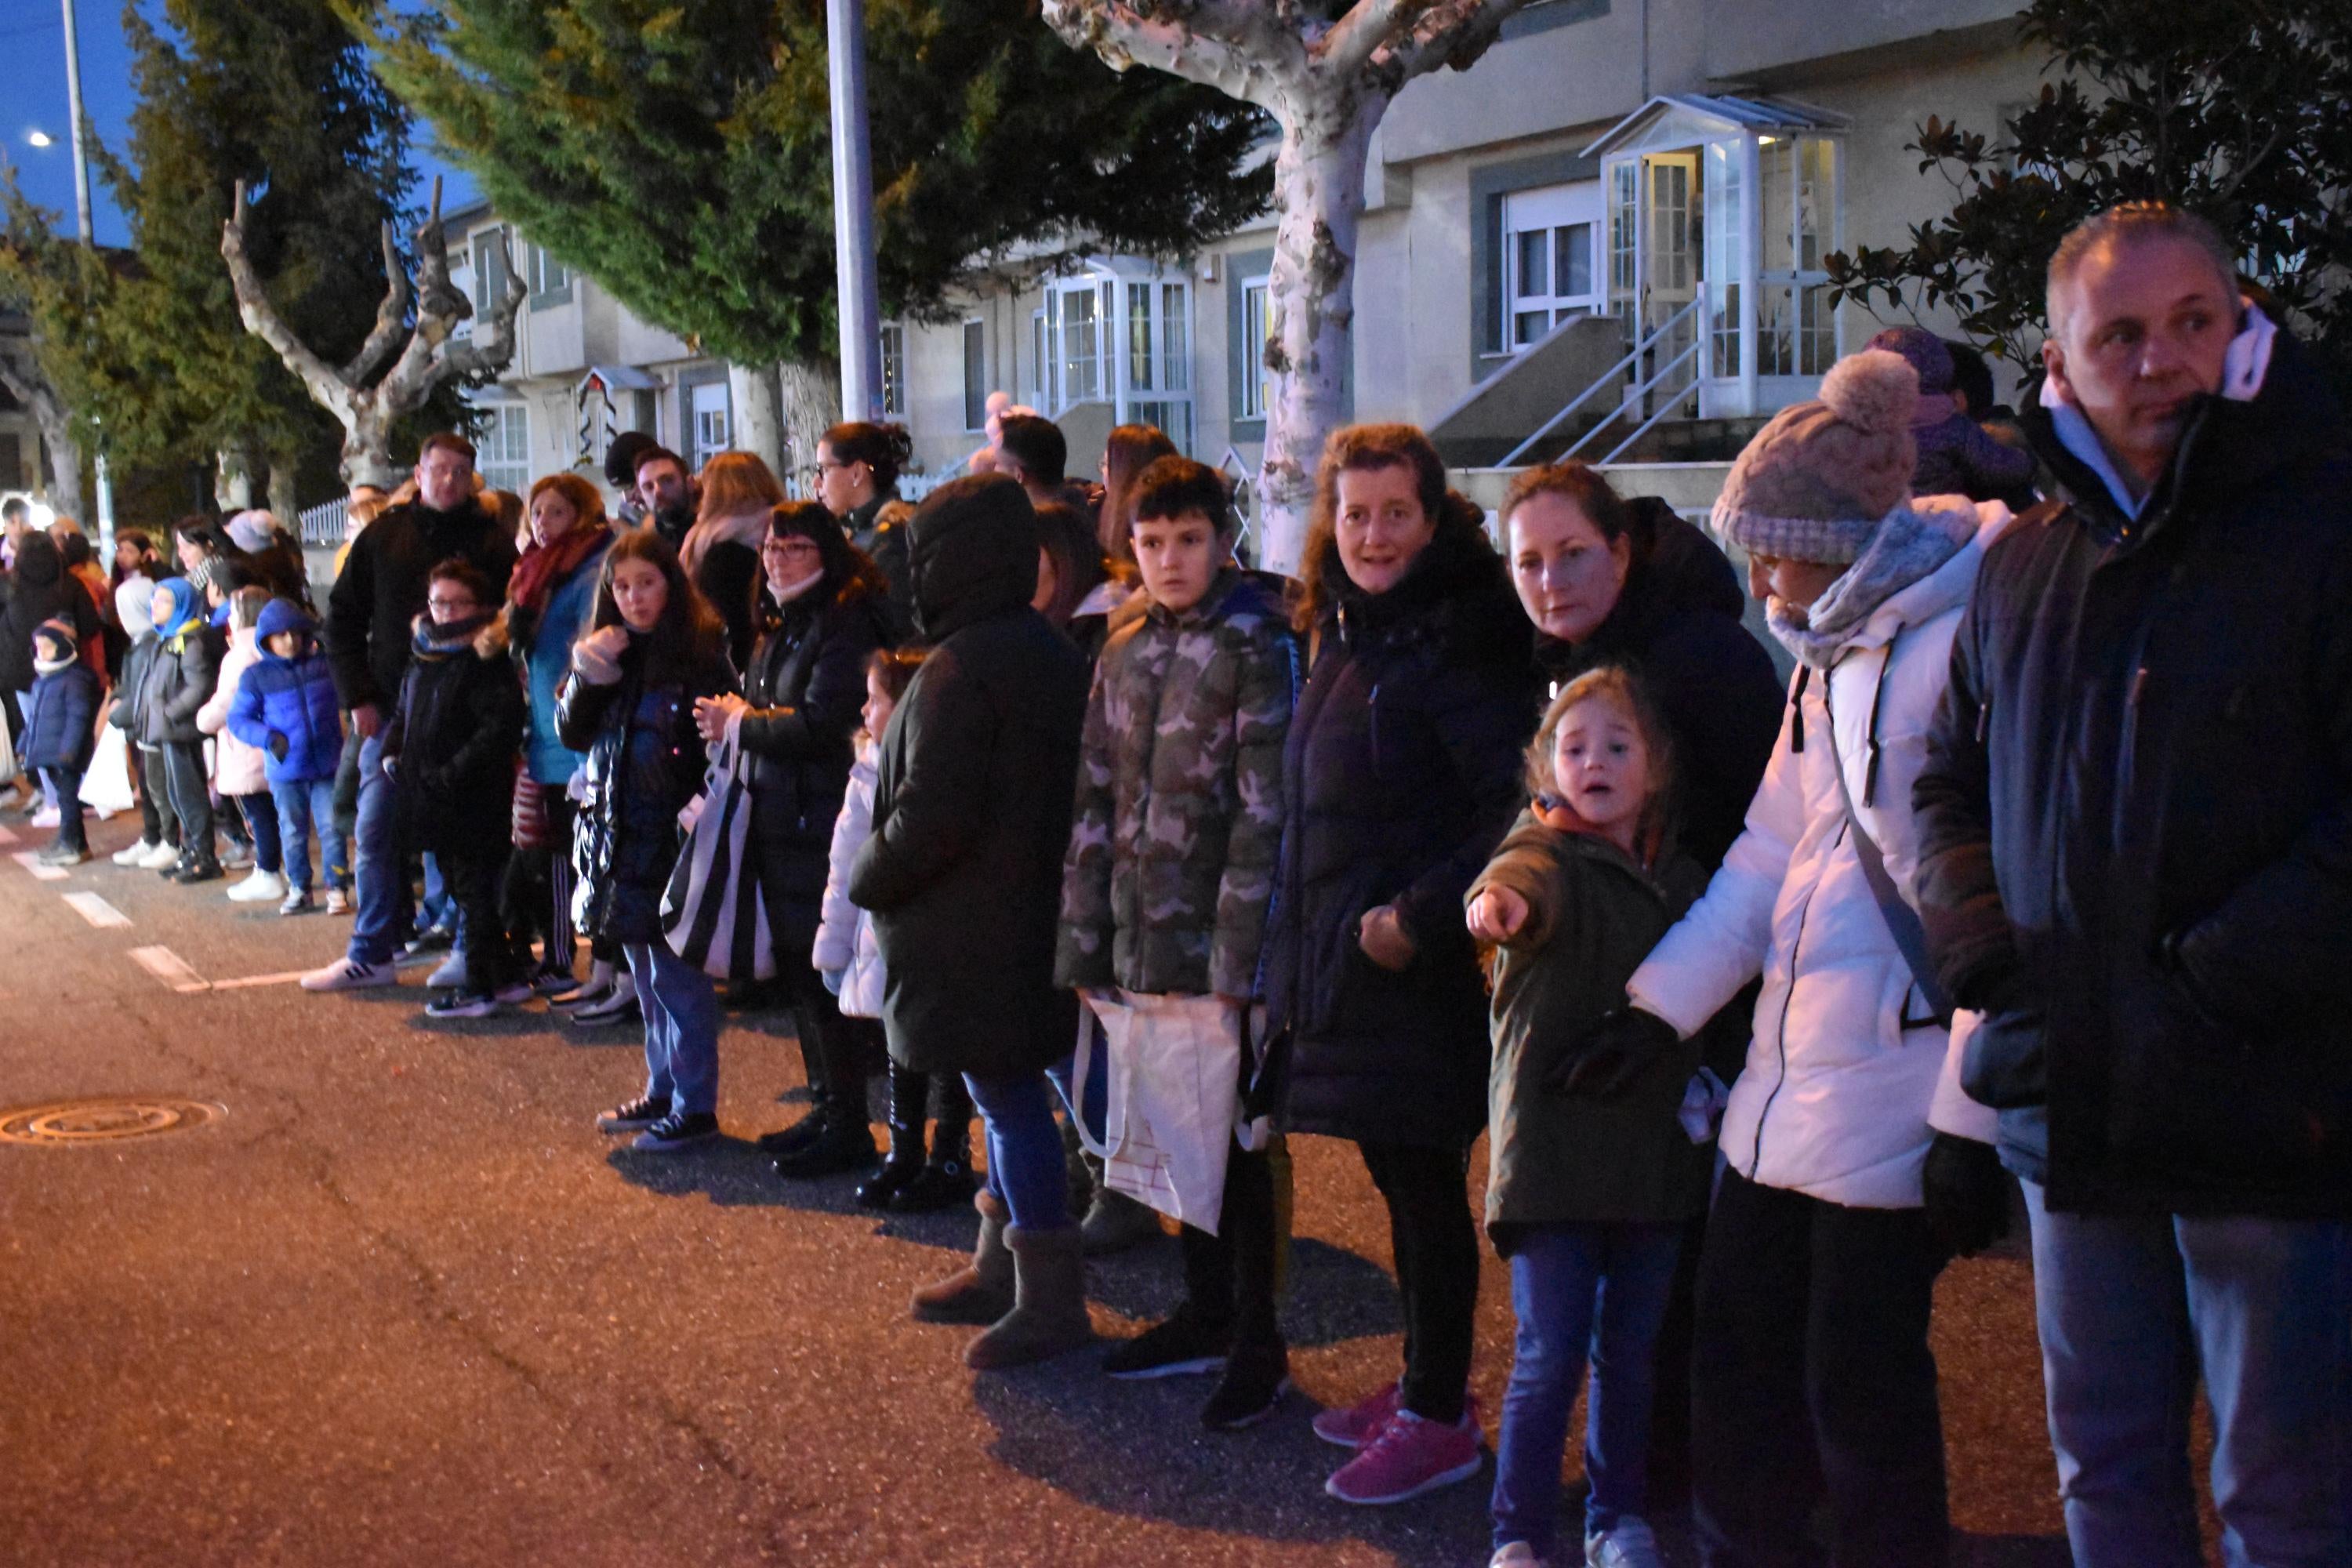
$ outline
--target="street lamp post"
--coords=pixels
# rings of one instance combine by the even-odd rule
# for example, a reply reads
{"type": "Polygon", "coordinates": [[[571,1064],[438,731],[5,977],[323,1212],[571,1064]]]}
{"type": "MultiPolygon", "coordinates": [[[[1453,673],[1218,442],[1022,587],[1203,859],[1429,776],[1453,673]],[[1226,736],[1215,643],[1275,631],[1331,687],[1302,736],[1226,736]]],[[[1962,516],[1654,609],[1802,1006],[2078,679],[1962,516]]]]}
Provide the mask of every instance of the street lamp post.
{"type": "MultiPolygon", "coordinates": [[[[66,51],[72,162],[79,239],[86,247],[95,247],[86,143],[87,132],[81,92],[75,0],[61,0],[66,51]]],[[[102,437],[93,460],[101,560],[111,559],[114,526],[112,500],[102,437]]]]}
{"type": "Polygon", "coordinates": [[[827,0],[839,331],[844,417],[853,420],[878,420],[884,410],[869,142],[864,76],[863,0],[827,0]]]}

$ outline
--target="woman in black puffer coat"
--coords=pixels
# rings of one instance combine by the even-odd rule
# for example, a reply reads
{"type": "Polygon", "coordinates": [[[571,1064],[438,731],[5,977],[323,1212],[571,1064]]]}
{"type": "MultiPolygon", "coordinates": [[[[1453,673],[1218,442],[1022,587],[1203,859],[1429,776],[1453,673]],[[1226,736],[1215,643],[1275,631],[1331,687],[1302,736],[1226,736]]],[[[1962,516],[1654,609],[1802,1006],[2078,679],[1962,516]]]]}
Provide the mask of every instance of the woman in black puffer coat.
{"type": "Polygon", "coordinates": [[[823,505],[790,501],[774,508],[761,548],[761,635],[751,658],[742,693],[698,703],[698,722],[707,742],[733,734],[747,760],[759,886],[777,955],[780,983],[792,1006],[814,1109],[800,1123],[761,1139],[786,1176],[814,1176],[863,1168],[875,1161],[866,1102],[867,1031],[844,1019],[810,963],[827,873],[832,829],[845,795],[865,695],[866,662],[889,641],[887,584],[823,505]]]}
{"type": "Polygon", "coordinates": [[[582,933],[620,942],[633,974],[645,1019],[647,1079],[644,1094],[598,1119],[604,1131],[640,1131],[637,1148],[661,1152],[716,1135],[718,1005],[709,977],[671,952],[660,924],[660,904],[682,843],[677,814],[700,789],[708,759],[694,721],[695,700],[733,691],[737,685],[725,656],[725,624],[687,580],[674,549],[654,530],[625,531],[604,553],[587,629],[573,648],[573,666],[557,691],[558,735],[566,747],[584,752],[583,797],[574,839],[575,925],[582,933]]]}
{"type": "Polygon", "coordinates": [[[1355,1141],[1390,1209],[1409,1358],[1402,1384],[1318,1420],[1318,1432],[1363,1452],[1329,1484],[1343,1500],[1372,1502],[1405,1470],[1428,1486],[1475,1473],[1478,1435],[1465,1413],[1479,1251],[1465,1190],[1467,1152],[1485,1121],[1489,1050],[1486,1000],[1461,903],[1521,805],[1521,749],[1537,710],[1530,631],[1474,505],[1445,489],[1443,464],[1423,433],[1408,426],[1360,426],[1333,435],[1321,463],[1297,624],[1315,647],[1288,739],[1283,774],[1286,832],[1267,945],[1268,1026],[1276,1053],[1288,1046],[1288,1126],[1355,1141]]]}

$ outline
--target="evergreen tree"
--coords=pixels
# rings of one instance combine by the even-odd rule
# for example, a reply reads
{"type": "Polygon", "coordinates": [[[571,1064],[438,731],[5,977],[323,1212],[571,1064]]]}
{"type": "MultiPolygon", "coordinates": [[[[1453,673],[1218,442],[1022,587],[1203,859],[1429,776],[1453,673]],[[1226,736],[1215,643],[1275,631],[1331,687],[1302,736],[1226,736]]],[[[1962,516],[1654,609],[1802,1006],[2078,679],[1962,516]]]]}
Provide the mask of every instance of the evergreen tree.
{"type": "MultiPolygon", "coordinates": [[[[437,15],[395,16],[365,0],[336,0],[375,45],[382,74],[434,126],[439,145],[475,174],[490,204],[538,244],[610,289],[635,314],[740,365],[827,366],[836,349],[824,7],[812,0],[437,0],[437,15]]],[[[979,261],[1026,244],[1073,242],[1148,253],[1175,254],[1262,211],[1269,179],[1249,163],[1265,122],[1255,110],[1170,78],[1122,78],[1060,46],[1026,0],[869,0],[867,51],[881,297],[888,312],[924,318],[979,261]]]]}

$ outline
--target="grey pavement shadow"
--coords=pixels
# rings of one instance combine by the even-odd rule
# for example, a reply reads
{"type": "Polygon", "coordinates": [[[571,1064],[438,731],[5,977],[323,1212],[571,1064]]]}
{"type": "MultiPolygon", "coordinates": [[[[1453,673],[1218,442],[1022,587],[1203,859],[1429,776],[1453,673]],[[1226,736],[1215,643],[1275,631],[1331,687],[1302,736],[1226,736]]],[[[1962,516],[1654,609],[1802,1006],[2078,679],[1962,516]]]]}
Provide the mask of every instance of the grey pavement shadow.
{"type": "Polygon", "coordinates": [[[2064,1535],[1976,1535],[1955,1533],[1951,1560],[1954,1568],[2071,1568],[2074,1556],[2064,1535]]]}
{"type": "MultiPolygon", "coordinates": [[[[1373,1261],[1314,1237],[1295,1237],[1282,1316],[1284,1336],[1293,1346],[1325,1346],[1354,1339],[1402,1331],[1401,1306],[1393,1279],[1373,1261]]],[[[1150,1322],[1164,1316],[1182,1295],[1181,1249],[1171,1239],[1088,1261],[1089,1298],[1132,1320],[1150,1322]]]]}

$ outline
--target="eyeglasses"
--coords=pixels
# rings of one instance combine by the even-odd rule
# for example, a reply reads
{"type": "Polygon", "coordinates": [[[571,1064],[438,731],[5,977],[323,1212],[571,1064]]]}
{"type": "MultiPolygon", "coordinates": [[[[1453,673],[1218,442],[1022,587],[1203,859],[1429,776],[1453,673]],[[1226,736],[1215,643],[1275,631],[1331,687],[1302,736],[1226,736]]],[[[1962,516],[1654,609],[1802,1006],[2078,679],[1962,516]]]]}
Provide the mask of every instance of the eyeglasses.
{"type": "Polygon", "coordinates": [[[797,470],[798,477],[814,485],[821,481],[825,472],[832,471],[845,471],[858,466],[856,462],[848,463],[835,461],[828,462],[821,459],[797,470]]]}
{"type": "Polygon", "coordinates": [[[821,548],[813,541],[799,537],[772,538],[762,542],[762,552],[796,557],[811,556],[819,553],[821,548]]]}
{"type": "Polygon", "coordinates": [[[429,596],[427,602],[428,608],[436,613],[447,614],[471,610],[477,607],[477,601],[469,596],[457,598],[437,597],[429,596]]]}

